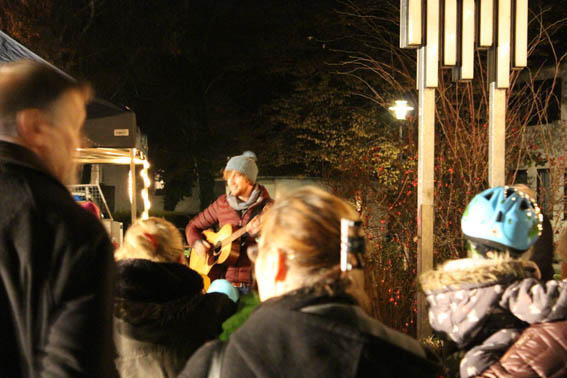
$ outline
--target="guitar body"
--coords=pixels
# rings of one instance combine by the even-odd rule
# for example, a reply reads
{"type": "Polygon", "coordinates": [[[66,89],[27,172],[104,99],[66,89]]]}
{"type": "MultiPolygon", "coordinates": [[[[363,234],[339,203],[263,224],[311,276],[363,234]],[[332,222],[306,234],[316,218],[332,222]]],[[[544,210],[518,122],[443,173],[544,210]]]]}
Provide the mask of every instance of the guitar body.
{"type": "Polygon", "coordinates": [[[234,236],[233,230],[231,224],[226,224],[216,233],[212,230],[206,230],[202,232],[208,242],[213,246],[212,251],[213,253],[208,257],[208,265],[221,264],[229,266],[235,264],[239,257],[240,253],[240,246],[238,240],[226,243],[225,242],[234,236]]]}
{"type": "Polygon", "coordinates": [[[234,238],[235,234],[230,224],[225,224],[217,233],[210,229],[203,231],[203,235],[207,241],[212,247],[208,255],[204,258],[196,253],[191,253],[189,264],[190,268],[204,275],[208,275],[212,267],[216,264],[229,266],[235,264],[239,257],[240,253],[240,246],[238,240],[229,240],[234,238]]]}

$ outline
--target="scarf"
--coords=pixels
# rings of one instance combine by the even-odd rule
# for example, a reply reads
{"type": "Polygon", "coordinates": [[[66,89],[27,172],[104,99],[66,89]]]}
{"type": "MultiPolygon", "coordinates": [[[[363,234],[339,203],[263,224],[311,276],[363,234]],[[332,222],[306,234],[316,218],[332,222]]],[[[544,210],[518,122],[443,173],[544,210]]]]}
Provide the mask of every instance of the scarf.
{"type": "Polygon", "coordinates": [[[227,200],[229,204],[234,210],[238,211],[242,211],[247,209],[256,203],[260,197],[261,191],[258,185],[255,185],[253,190],[248,200],[244,202],[239,199],[228,192],[227,196],[227,200]]]}

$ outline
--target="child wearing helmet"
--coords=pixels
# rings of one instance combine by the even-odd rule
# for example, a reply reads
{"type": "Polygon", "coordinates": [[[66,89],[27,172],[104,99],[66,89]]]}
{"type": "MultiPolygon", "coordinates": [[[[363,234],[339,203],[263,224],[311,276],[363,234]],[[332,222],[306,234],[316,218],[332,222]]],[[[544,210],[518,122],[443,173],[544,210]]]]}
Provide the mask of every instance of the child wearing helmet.
{"type": "Polygon", "coordinates": [[[540,273],[536,263],[519,258],[537,242],[542,230],[543,215],[538,205],[528,194],[513,187],[501,186],[486,190],[474,197],[463,213],[461,227],[471,253],[471,258],[448,261],[439,268],[421,275],[420,283],[429,305],[429,320],[433,329],[446,335],[464,354],[459,367],[461,377],[476,377],[500,358],[533,319],[524,317],[525,308],[519,308],[515,304],[525,300],[518,297],[520,289],[524,283],[539,284],[540,273]]]}

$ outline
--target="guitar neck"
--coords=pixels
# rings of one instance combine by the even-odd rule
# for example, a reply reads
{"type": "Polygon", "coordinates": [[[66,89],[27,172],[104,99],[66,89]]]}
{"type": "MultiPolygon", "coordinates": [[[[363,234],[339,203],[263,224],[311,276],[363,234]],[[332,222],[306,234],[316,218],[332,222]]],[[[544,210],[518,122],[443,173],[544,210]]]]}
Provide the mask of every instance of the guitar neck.
{"type": "Polygon", "coordinates": [[[241,228],[235,232],[229,237],[223,240],[221,244],[222,246],[223,247],[231,243],[235,240],[242,236],[243,234],[247,232],[247,226],[241,228]]]}

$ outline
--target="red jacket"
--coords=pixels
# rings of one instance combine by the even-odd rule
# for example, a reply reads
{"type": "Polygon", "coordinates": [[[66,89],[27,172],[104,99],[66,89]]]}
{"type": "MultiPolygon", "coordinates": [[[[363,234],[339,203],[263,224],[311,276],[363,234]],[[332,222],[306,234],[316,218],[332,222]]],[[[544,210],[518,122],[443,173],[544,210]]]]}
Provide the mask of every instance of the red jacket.
{"type": "MultiPolygon", "coordinates": [[[[245,225],[251,220],[251,216],[257,213],[254,209],[265,206],[273,201],[270,197],[268,192],[264,186],[259,185],[261,192],[257,202],[245,211],[242,216],[229,205],[226,194],[221,195],[217,200],[191,220],[186,227],[186,235],[189,245],[193,246],[196,241],[202,239],[202,231],[210,228],[218,224],[219,228],[229,223],[233,228],[240,228],[245,225]]],[[[250,282],[249,274],[251,263],[246,253],[247,247],[256,245],[255,239],[248,237],[245,242],[235,266],[239,268],[245,268],[240,271],[229,268],[226,274],[226,279],[232,282],[250,282]]]]}

